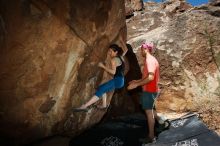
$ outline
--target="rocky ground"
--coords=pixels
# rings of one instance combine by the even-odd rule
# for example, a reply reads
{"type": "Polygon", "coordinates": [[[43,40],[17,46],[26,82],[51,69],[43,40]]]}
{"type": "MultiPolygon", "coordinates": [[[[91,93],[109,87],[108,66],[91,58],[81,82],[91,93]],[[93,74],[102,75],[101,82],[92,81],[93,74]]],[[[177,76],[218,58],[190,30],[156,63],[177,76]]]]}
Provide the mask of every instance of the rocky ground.
{"type": "Polygon", "coordinates": [[[220,123],[219,125],[220,121],[220,113],[219,111],[217,112],[210,109],[210,110],[205,111],[201,111],[200,117],[203,121],[209,128],[209,129],[213,130],[220,135],[220,123]]]}

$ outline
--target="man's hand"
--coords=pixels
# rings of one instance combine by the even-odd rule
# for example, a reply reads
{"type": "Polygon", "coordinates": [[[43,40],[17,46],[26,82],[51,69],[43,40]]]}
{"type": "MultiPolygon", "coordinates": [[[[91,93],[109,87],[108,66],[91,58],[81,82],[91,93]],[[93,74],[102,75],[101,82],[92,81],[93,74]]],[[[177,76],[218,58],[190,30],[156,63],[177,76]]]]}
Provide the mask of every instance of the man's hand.
{"type": "Polygon", "coordinates": [[[129,90],[131,90],[137,88],[138,85],[134,82],[130,84],[129,85],[127,88],[129,90]]]}
{"type": "Polygon", "coordinates": [[[135,83],[139,81],[137,80],[133,80],[128,83],[130,84],[135,83]]]}

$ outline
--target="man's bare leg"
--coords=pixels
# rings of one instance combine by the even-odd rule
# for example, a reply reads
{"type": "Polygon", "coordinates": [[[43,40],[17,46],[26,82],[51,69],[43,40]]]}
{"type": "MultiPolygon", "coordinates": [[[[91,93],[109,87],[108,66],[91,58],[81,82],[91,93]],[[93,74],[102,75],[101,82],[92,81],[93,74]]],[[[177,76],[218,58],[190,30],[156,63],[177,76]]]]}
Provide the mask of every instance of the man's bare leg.
{"type": "Polygon", "coordinates": [[[145,110],[145,113],[147,117],[148,122],[149,134],[150,135],[148,135],[150,139],[152,139],[156,136],[154,134],[154,129],[155,121],[154,116],[152,112],[152,110],[145,110]]]}

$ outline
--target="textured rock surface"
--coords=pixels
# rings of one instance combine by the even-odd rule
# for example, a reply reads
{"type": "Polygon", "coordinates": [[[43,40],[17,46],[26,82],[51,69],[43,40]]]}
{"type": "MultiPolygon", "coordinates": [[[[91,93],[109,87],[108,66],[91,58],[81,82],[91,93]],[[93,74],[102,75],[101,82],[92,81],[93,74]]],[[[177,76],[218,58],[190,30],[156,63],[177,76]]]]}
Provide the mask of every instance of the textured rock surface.
{"type": "MultiPolygon", "coordinates": [[[[219,53],[220,49],[219,42],[220,28],[219,30],[220,19],[217,15],[220,8],[217,6],[204,5],[204,6],[188,9],[183,12],[182,11],[173,13],[174,6],[179,7],[176,3],[183,3],[183,1],[177,1],[163,4],[150,3],[146,3],[144,7],[147,7],[143,13],[137,13],[137,15],[127,21],[128,29],[128,40],[134,48],[134,50],[137,54],[139,56],[139,50],[137,50],[141,43],[146,41],[155,43],[157,47],[155,54],[158,58],[160,62],[161,72],[161,82],[168,86],[163,86],[164,90],[162,91],[161,100],[164,103],[159,106],[162,109],[166,109],[178,111],[187,110],[192,102],[191,100],[202,100],[206,98],[211,98],[214,100],[218,97],[219,89],[219,53]],[[157,11],[148,10],[149,5],[157,11]],[[169,5],[170,9],[163,5],[169,5]]],[[[140,64],[142,65],[140,56],[138,57],[140,64]]]]}
{"type": "MultiPolygon", "coordinates": [[[[105,113],[102,111],[91,111],[87,113],[71,113],[70,109],[80,105],[89,99],[94,93],[95,89],[102,79],[103,71],[96,66],[99,61],[105,61],[108,47],[111,42],[116,42],[121,34],[125,39],[126,30],[124,1],[112,0],[107,1],[93,0],[52,1],[48,0],[14,1],[10,0],[8,1],[0,1],[0,68],[0,127],[2,136],[8,136],[15,141],[26,142],[39,138],[65,132],[73,135],[90,126],[99,121],[105,113]]],[[[110,78],[106,76],[104,79],[110,78]]]]}
{"type": "Polygon", "coordinates": [[[143,8],[143,0],[126,0],[125,3],[126,12],[126,16],[130,16],[133,15],[133,12],[142,10],[143,8]]]}
{"type": "Polygon", "coordinates": [[[212,106],[212,111],[218,112],[218,119],[220,116],[219,102],[220,90],[220,65],[219,61],[220,53],[220,21],[219,12],[220,8],[218,4],[204,5],[194,8],[183,1],[179,0],[171,1],[158,4],[153,2],[145,3],[145,10],[141,12],[136,12],[133,18],[127,19],[128,33],[128,41],[133,47],[141,66],[143,65],[139,50],[138,49],[142,42],[153,42],[157,48],[155,54],[160,63],[161,79],[162,86],[160,87],[163,89],[157,106],[158,110],[163,112],[168,111],[180,111],[195,110],[208,109],[212,106]]]}
{"type": "Polygon", "coordinates": [[[165,2],[162,4],[162,7],[164,10],[172,13],[183,12],[192,7],[190,4],[186,3],[186,1],[184,0],[169,0],[165,2]]]}

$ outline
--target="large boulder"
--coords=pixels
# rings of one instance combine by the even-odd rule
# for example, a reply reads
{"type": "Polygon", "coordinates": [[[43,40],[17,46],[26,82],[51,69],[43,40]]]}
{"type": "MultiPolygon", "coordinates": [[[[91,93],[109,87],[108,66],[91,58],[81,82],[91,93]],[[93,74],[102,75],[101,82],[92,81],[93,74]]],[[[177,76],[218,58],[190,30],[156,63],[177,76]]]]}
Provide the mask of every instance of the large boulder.
{"type": "Polygon", "coordinates": [[[119,36],[125,37],[126,33],[125,14],[124,1],[112,0],[107,1],[93,0],[60,0],[56,1],[46,0],[21,0],[15,1],[9,0],[7,1],[0,1],[0,68],[0,132],[2,137],[6,137],[16,142],[16,144],[29,142],[30,141],[55,134],[66,133],[74,135],[80,132],[84,129],[98,122],[103,116],[105,112],[92,110],[88,113],[71,113],[71,107],[76,107],[87,101],[94,93],[96,87],[101,81],[110,78],[107,76],[103,77],[103,71],[96,66],[99,61],[109,61],[106,57],[108,46],[112,43],[117,43],[121,45],[118,41],[119,36]]]}
{"type": "Polygon", "coordinates": [[[213,6],[220,6],[220,0],[209,0],[209,4],[213,6]]]}
{"type": "Polygon", "coordinates": [[[143,10],[143,0],[127,0],[125,1],[126,15],[127,17],[133,15],[133,12],[143,10]]]}
{"type": "Polygon", "coordinates": [[[125,5],[129,7],[134,11],[139,11],[143,9],[143,0],[125,0],[125,5]]]}
{"type": "Polygon", "coordinates": [[[172,13],[183,12],[193,7],[189,4],[185,2],[187,1],[183,0],[168,0],[162,4],[163,9],[166,11],[168,11],[172,13]]]}
{"type": "Polygon", "coordinates": [[[213,111],[220,113],[219,105],[220,85],[220,62],[219,58],[220,54],[220,21],[219,12],[220,8],[218,4],[203,5],[193,8],[188,7],[183,11],[174,11],[175,4],[179,6],[185,2],[181,0],[176,0],[169,3],[146,3],[145,6],[146,7],[145,11],[127,20],[128,32],[128,43],[130,43],[134,49],[132,50],[136,53],[140,66],[143,66],[143,64],[139,49],[141,44],[144,42],[151,42],[155,44],[157,49],[156,50],[155,55],[158,59],[160,64],[162,91],[157,105],[157,109],[162,112],[169,111],[174,111],[179,112],[191,110],[208,110],[211,106],[213,111]],[[149,5],[152,6],[150,10],[149,5]]]}

